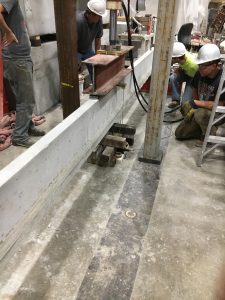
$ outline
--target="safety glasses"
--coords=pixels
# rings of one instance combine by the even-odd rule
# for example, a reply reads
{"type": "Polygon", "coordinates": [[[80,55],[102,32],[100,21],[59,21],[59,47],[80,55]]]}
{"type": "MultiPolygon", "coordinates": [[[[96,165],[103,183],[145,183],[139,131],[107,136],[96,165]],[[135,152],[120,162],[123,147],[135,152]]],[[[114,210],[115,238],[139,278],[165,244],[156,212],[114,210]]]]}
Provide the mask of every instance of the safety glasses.
{"type": "Polygon", "coordinates": [[[212,65],[215,63],[210,62],[208,63],[199,64],[199,68],[207,68],[207,67],[212,65]]]}

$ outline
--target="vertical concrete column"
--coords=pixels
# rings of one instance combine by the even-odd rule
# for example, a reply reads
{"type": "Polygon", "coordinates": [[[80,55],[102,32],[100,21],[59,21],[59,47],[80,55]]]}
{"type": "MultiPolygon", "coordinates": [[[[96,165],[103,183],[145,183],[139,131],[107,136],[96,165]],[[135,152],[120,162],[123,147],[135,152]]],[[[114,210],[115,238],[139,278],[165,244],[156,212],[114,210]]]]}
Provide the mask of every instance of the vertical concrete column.
{"type": "Polygon", "coordinates": [[[164,108],[167,94],[168,81],[171,61],[172,51],[172,47],[174,40],[175,29],[178,6],[178,0],[159,0],[158,9],[158,16],[154,51],[150,93],[149,106],[150,104],[147,118],[144,147],[143,160],[155,163],[160,163],[161,159],[160,146],[162,123],[163,123],[164,108]]]}

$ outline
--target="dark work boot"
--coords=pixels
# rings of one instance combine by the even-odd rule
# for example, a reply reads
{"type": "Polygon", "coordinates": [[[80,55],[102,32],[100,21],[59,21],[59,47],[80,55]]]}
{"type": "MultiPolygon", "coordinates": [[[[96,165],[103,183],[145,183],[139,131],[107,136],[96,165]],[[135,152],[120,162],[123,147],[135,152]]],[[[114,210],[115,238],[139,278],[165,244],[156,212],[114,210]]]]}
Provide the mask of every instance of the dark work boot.
{"type": "Polygon", "coordinates": [[[37,129],[38,128],[31,128],[28,130],[28,134],[31,136],[36,136],[36,137],[40,136],[44,136],[45,135],[45,131],[37,129]]]}
{"type": "Polygon", "coordinates": [[[168,106],[168,108],[174,108],[178,106],[179,106],[180,102],[179,100],[172,100],[172,101],[168,106]]]}
{"type": "Polygon", "coordinates": [[[12,141],[12,145],[17,146],[19,146],[27,148],[31,147],[31,146],[36,142],[30,139],[26,139],[28,140],[20,141],[12,141]]]}

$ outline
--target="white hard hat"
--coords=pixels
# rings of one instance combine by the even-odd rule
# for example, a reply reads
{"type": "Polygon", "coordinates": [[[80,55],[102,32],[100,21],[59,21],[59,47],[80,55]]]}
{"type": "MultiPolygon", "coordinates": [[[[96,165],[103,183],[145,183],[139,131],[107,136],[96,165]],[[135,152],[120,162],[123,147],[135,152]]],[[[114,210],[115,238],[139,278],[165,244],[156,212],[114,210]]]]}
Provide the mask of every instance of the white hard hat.
{"type": "Polygon", "coordinates": [[[183,43],[179,42],[175,42],[173,46],[173,51],[172,56],[173,58],[177,57],[181,57],[182,56],[186,53],[186,49],[183,43]]]}
{"type": "Polygon", "coordinates": [[[94,13],[100,16],[105,17],[107,14],[106,8],[106,4],[105,0],[90,0],[87,4],[88,9],[94,13]]]}
{"type": "Polygon", "coordinates": [[[220,51],[217,45],[213,44],[205,44],[205,45],[201,47],[198,53],[198,55],[196,61],[197,64],[202,64],[207,62],[216,61],[214,60],[219,60],[221,57],[220,51]]]}

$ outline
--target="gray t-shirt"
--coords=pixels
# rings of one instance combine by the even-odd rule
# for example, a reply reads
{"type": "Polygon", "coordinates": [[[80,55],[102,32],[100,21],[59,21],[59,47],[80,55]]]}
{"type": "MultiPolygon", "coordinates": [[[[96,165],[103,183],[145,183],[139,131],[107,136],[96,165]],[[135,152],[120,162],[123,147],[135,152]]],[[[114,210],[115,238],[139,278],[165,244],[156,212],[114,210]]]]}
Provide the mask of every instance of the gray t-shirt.
{"type": "Polygon", "coordinates": [[[13,31],[19,42],[18,44],[14,42],[15,43],[13,43],[7,47],[3,48],[2,51],[3,58],[8,59],[31,59],[31,46],[27,30],[26,25],[23,14],[20,7],[18,0],[0,0],[0,5],[1,3],[4,7],[6,11],[4,14],[4,18],[6,23],[12,31],[13,31]]]}
{"type": "Polygon", "coordinates": [[[92,48],[92,44],[95,38],[101,38],[103,34],[103,27],[102,20],[101,20],[97,23],[90,24],[88,23],[86,18],[84,15],[85,12],[81,12],[77,14],[77,42],[78,52],[82,54],[84,54],[87,50],[92,48]]]}

